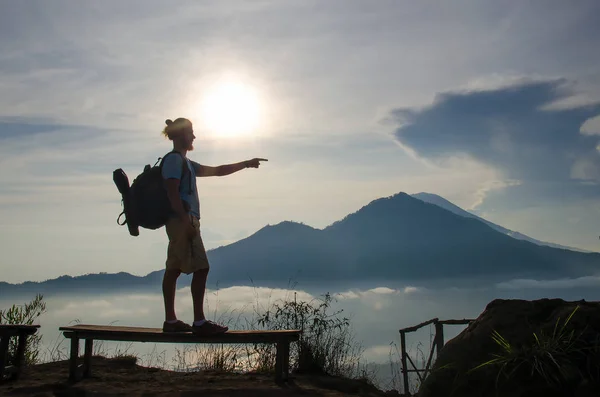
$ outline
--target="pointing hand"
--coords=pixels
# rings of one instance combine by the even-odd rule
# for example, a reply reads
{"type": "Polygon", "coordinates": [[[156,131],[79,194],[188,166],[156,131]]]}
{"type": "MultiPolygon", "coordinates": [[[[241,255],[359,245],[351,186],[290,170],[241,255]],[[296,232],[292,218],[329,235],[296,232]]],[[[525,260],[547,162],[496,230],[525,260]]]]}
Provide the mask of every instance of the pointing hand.
{"type": "Polygon", "coordinates": [[[267,159],[261,158],[253,158],[253,159],[245,161],[247,167],[257,168],[260,166],[260,162],[263,161],[268,161],[267,159]]]}

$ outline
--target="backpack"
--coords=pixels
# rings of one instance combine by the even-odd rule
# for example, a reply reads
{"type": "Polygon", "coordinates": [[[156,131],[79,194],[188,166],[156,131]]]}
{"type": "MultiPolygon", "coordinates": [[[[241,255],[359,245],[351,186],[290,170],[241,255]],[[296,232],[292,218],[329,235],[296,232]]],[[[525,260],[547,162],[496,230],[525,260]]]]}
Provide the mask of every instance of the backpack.
{"type": "MultiPolygon", "coordinates": [[[[183,159],[180,181],[182,181],[185,173],[189,173],[187,162],[181,153],[173,151],[168,153],[157,161],[152,168],[148,163],[144,168],[143,172],[136,177],[130,187],[128,177],[120,167],[113,172],[113,180],[122,196],[122,202],[123,210],[116,220],[120,226],[127,224],[130,235],[139,236],[139,227],[155,230],[165,225],[168,219],[173,213],[162,175],[162,167],[165,157],[173,153],[179,154],[183,159]],[[124,221],[120,220],[123,215],[125,215],[124,221]]],[[[192,189],[190,176],[188,189],[191,194],[192,189]]],[[[180,184],[179,188],[181,192],[183,184],[180,184]]]]}

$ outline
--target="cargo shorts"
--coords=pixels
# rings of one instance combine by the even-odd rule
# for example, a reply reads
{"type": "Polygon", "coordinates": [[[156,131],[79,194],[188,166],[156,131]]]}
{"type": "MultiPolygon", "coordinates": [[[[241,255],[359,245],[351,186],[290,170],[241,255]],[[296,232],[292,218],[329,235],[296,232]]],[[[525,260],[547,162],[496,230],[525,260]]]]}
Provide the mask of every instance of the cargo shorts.
{"type": "Polygon", "coordinates": [[[200,229],[199,220],[195,217],[191,216],[191,220],[193,225],[196,230],[196,236],[191,240],[185,231],[185,224],[180,218],[176,217],[169,218],[165,227],[169,242],[167,252],[166,269],[177,269],[186,274],[190,274],[203,269],[209,269],[209,263],[200,233],[200,229]]]}

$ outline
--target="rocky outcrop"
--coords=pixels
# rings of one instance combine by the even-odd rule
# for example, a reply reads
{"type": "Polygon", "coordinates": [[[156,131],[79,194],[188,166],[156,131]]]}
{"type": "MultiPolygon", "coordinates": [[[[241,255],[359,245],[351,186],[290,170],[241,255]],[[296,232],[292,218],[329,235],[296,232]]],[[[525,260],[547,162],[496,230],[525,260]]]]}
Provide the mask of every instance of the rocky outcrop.
{"type": "Polygon", "coordinates": [[[438,356],[432,372],[424,381],[419,391],[419,397],[468,396],[564,396],[583,397],[600,395],[600,303],[583,301],[569,302],[559,299],[543,299],[534,301],[516,300],[495,300],[489,303],[483,313],[460,334],[446,343],[438,356]]]}

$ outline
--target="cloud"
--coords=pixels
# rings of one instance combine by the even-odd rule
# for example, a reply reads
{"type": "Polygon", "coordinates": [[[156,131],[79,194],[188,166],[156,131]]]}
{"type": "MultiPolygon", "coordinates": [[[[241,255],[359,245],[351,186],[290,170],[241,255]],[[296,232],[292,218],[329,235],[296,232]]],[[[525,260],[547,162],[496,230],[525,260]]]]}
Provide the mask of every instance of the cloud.
{"type": "Polygon", "coordinates": [[[356,299],[360,298],[360,294],[358,292],[354,291],[348,291],[344,292],[341,292],[337,294],[336,293],[336,298],[340,300],[349,300],[356,299]]]}
{"type": "MultiPolygon", "coordinates": [[[[103,323],[114,321],[124,321],[128,318],[132,321],[142,321],[150,313],[156,317],[156,310],[162,309],[162,296],[158,294],[139,293],[141,294],[106,295],[101,297],[88,296],[72,302],[66,298],[58,298],[52,312],[53,316],[63,319],[71,319],[75,316],[90,316],[98,319],[103,323]]],[[[314,303],[315,296],[301,290],[289,290],[278,288],[236,286],[220,289],[208,289],[205,298],[205,311],[214,315],[222,316],[227,315],[235,318],[240,315],[255,315],[285,301],[291,301],[295,300],[314,303]]],[[[188,315],[193,312],[192,298],[190,286],[177,289],[176,300],[176,306],[182,315],[188,315]]]]}
{"type": "MultiPolygon", "coordinates": [[[[140,138],[137,134],[99,128],[62,124],[56,120],[32,118],[10,118],[0,117],[0,179],[2,183],[0,187],[0,205],[22,206],[27,204],[58,205],[75,202],[95,204],[103,204],[110,201],[119,202],[120,198],[112,182],[112,170],[121,167],[127,168],[130,164],[135,163],[140,171],[144,162],[150,162],[159,155],[150,136],[140,138]],[[138,150],[132,150],[135,146],[138,150]]],[[[138,174],[130,175],[130,182],[138,174]]]]}
{"type": "Polygon", "coordinates": [[[538,200],[550,197],[597,197],[600,192],[600,156],[596,148],[600,142],[600,136],[589,134],[590,126],[595,126],[595,119],[600,113],[600,104],[570,107],[548,108],[549,104],[565,101],[576,94],[568,81],[563,79],[539,80],[519,80],[505,86],[493,86],[487,89],[452,91],[439,94],[429,106],[420,109],[408,108],[395,109],[392,113],[398,125],[394,135],[399,142],[425,159],[440,162],[456,156],[466,156],[499,170],[504,177],[504,181],[495,182],[481,190],[480,202],[490,189],[518,192],[520,196],[538,200]],[[587,133],[580,133],[582,126],[587,133]]]}
{"type": "Polygon", "coordinates": [[[517,186],[522,182],[514,180],[492,180],[485,181],[475,194],[476,200],[466,209],[470,210],[474,210],[482,204],[491,192],[511,186],[517,186]]]}
{"type": "Polygon", "coordinates": [[[389,287],[378,287],[371,289],[362,291],[356,290],[352,290],[336,294],[336,298],[342,300],[365,299],[374,299],[381,295],[392,295],[400,293],[398,290],[387,288],[389,287]]]}
{"type": "Polygon", "coordinates": [[[379,294],[393,294],[398,293],[398,291],[387,287],[378,287],[376,288],[370,289],[366,291],[366,293],[379,294]]]}
{"type": "MultiPolygon", "coordinates": [[[[367,299],[376,299],[381,296],[399,295],[403,294],[406,295],[413,294],[419,292],[424,289],[420,287],[409,286],[399,289],[394,289],[387,287],[378,287],[362,291],[360,290],[351,290],[343,292],[336,294],[336,298],[342,300],[367,299]]],[[[377,300],[375,303],[377,309],[381,309],[381,304],[377,300]]]]}
{"type": "Polygon", "coordinates": [[[569,279],[543,280],[523,279],[516,279],[496,284],[496,288],[504,289],[517,290],[530,288],[541,289],[566,289],[573,288],[596,287],[600,286],[600,276],[586,276],[584,277],[569,279]]]}
{"type": "Polygon", "coordinates": [[[16,118],[0,117],[0,140],[4,140],[12,138],[25,138],[32,135],[46,133],[50,133],[65,128],[65,126],[50,123],[40,120],[36,123],[28,120],[20,120],[20,118],[16,118]]]}
{"type": "Polygon", "coordinates": [[[406,294],[410,294],[415,293],[421,291],[421,288],[409,286],[408,286],[404,288],[403,292],[406,294]]]}
{"type": "Polygon", "coordinates": [[[600,116],[596,116],[585,121],[581,127],[580,132],[584,135],[600,135],[600,116]]]}
{"type": "Polygon", "coordinates": [[[389,343],[384,345],[377,345],[371,346],[365,349],[362,354],[362,358],[368,362],[380,362],[387,363],[386,360],[389,360],[390,356],[393,352],[393,348],[389,343]]]}

